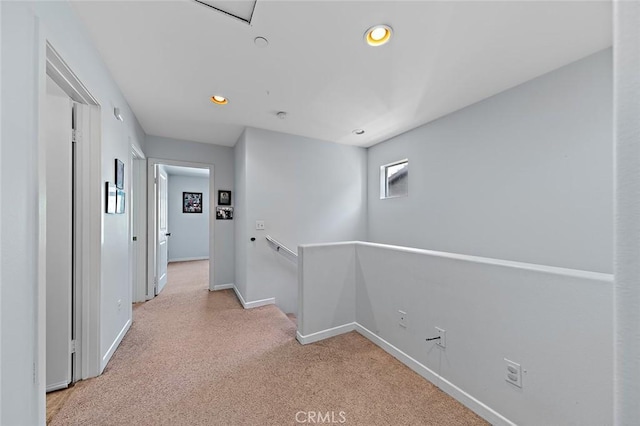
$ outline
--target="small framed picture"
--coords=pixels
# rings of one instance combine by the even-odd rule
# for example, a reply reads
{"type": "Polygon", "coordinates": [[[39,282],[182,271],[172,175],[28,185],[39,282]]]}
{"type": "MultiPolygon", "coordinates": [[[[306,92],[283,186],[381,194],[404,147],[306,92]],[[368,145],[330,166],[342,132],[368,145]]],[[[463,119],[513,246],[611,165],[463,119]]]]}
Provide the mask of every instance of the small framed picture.
{"type": "Polygon", "coordinates": [[[201,192],[183,192],[183,213],[202,213],[203,211],[202,209],[203,195],[201,192]]]}
{"type": "Polygon", "coordinates": [[[232,192],[228,190],[219,190],[218,193],[218,205],[229,206],[231,205],[231,202],[232,192]]]}
{"type": "Polygon", "coordinates": [[[216,219],[219,220],[232,220],[233,218],[233,212],[234,208],[232,207],[221,207],[217,206],[216,209],[216,219]]]}
{"type": "Polygon", "coordinates": [[[117,190],[116,186],[109,182],[105,182],[105,193],[106,197],[105,202],[105,212],[109,214],[116,214],[117,194],[117,190]]]}
{"type": "Polygon", "coordinates": [[[115,184],[118,189],[124,189],[124,164],[121,160],[115,159],[115,184]]]}
{"type": "Polygon", "coordinates": [[[125,202],[126,194],[125,192],[121,190],[117,190],[116,203],[116,214],[124,214],[125,212],[125,202]]]}

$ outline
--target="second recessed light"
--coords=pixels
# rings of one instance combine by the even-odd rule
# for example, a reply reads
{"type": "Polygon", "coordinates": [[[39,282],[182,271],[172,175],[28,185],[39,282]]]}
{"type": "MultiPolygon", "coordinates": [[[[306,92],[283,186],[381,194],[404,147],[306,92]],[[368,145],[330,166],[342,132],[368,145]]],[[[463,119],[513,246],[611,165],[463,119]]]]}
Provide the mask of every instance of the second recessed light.
{"type": "Polygon", "coordinates": [[[225,105],[229,102],[228,99],[223,96],[219,95],[215,95],[210,98],[211,102],[212,102],[219,105],[225,105]]]}
{"type": "Polygon", "coordinates": [[[381,25],[376,25],[368,29],[365,33],[364,37],[367,44],[371,46],[380,46],[388,42],[391,37],[392,33],[392,29],[390,26],[379,24],[381,25]]]}

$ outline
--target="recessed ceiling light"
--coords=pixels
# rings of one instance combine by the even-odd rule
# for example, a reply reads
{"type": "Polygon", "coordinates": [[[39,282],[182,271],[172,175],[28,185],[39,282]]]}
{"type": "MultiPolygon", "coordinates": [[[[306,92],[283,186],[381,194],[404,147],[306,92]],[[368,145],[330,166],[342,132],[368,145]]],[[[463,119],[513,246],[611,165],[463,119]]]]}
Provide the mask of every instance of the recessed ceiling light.
{"type": "Polygon", "coordinates": [[[366,132],[362,129],[356,129],[351,132],[356,135],[361,135],[365,133],[366,132]]]}
{"type": "Polygon", "coordinates": [[[366,43],[372,46],[379,46],[384,44],[388,42],[391,37],[392,33],[392,29],[390,26],[379,24],[381,25],[376,25],[370,28],[366,31],[364,36],[366,43]]]}
{"type": "Polygon", "coordinates": [[[263,37],[256,37],[254,40],[254,44],[259,48],[263,48],[267,47],[269,43],[267,39],[263,37]]]}
{"type": "Polygon", "coordinates": [[[277,112],[276,116],[281,119],[285,119],[287,115],[288,114],[284,111],[279,111],[281,112],[277,112]]]}
{"type": "Polygon", "coordinates": [[[228,99],[223,96],[219,95],[215,95],[210,98],[211,102],[212,102],[219,105],[225,105],[228,103],[228,99]]]}

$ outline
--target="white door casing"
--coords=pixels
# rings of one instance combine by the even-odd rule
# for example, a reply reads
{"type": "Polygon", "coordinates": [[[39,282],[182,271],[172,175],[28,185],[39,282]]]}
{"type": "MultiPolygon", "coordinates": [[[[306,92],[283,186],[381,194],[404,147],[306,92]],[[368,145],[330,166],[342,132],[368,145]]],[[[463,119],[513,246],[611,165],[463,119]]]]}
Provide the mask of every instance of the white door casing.
{"type": "Polygon", "coordinates": [[[53,80],[47,77],[47,94],[45,104],[45,133],[47,163],[46,168],[47,186],[46,191],[47,199],[46,222],[47,220],[46,253],[46,392],[68,387],[72,380],[71,346],[72,336],[72,269],[73,265],[72,244],[72,214],[73,210],[72,175],[73,166],[72,155],[72,101],[53,80]]]}

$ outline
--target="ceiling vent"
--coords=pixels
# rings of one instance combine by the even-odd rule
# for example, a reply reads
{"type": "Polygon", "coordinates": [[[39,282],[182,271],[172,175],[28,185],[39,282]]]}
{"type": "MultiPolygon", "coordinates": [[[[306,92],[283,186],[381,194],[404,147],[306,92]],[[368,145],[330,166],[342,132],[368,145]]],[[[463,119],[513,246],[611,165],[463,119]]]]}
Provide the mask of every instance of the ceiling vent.
{"type": "Polygon", "coordinates": [[[257,0],[193,0],[198,3],[207,6],[224,14],[242,21],[250,25],[257,0]]]}

